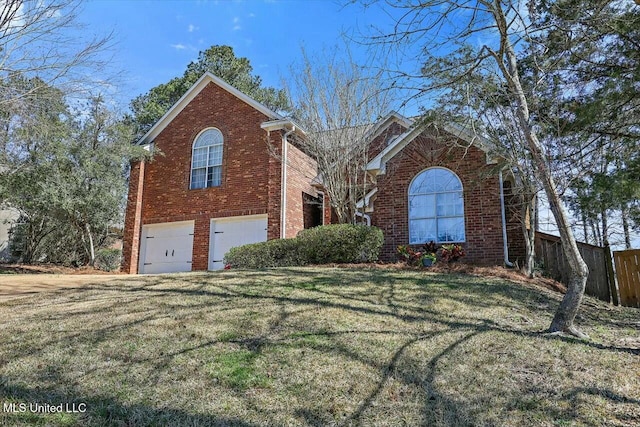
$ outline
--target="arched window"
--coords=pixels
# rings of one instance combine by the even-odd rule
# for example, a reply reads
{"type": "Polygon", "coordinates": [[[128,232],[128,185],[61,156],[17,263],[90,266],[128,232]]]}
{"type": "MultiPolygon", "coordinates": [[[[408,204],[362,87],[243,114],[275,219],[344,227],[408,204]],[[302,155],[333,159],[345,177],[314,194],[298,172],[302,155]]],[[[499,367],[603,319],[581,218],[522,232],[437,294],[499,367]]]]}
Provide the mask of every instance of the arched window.
{"type": "Polygon", "coordinates": [[[217,128],[209,128],[200,133],[193,144],[191,174],[191,189],[198,189],[207,187],[220,186],[222,179],[223,135],[217,128]]]}
{"type": "Polygon", "coordinates": [[[464,207],[462,183],[455,173],[443,168],[435,167],[424,170],[415,177],[409,187],[409,244],[416,244],[427,243],[431,241],[438,243],[463,242],[465,238],[464,207]]]}

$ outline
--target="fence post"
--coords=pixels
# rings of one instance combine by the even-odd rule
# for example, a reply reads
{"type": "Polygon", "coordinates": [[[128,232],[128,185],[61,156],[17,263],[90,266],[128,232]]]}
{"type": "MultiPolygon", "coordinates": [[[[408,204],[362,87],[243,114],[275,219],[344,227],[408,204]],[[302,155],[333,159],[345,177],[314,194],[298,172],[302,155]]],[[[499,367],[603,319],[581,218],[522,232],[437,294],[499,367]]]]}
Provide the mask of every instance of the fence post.
{"type": "Polygon", "coordinates": [[[604,248],[605,265],[606,269],[606,275],[610,290],[612,301],[615,306],[619,306],[619,301],[616,283],[616,280],[614,272],[612,258],[612,254],[608,242],[606,242],[604,248]]]}

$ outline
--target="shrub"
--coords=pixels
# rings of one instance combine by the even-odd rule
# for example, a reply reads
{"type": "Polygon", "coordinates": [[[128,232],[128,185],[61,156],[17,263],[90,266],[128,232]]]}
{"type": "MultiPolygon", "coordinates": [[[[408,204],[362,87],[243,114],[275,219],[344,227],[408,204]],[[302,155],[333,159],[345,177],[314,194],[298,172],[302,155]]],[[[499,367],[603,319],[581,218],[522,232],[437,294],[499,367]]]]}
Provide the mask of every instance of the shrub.
{"type": "Polygon", "coordinates": [[[105,271],[114,271],[119,269],[121,264],[122,256],[122,251],[119,249],[114,249],[104,248],[97,251],[95,259],[94,266],[98,269],[105,271]]]}
{"type": "Polygon", "coordinates": [[[300,248],[300,240],[295,239],[279,239],[231,248],[224,256],[225,263],[235,268],[257,268],[276,267],[297,266],[304,265],[308,262],[304,257],[300,248]]]}
{"type": "Polygon", "coordinates": [[[397,254],[400,259],[411,265],[417,265],[420,260],[422,256],[422,252],[416,251],[408,245],[401,245],[397,247],[397,254]]]}
{"type": "Polygon", "coordinates": [[[397,247],[397,254],[400,259],[405,262],[409,265],[421,266],[424,259],[429,259],[432,263],[436,263],[435,245],[432,241],[430,244],[425,245],[422,249],[417,251],[407,245],[401,245],[397,247]]]}
{"type": "Polygon", "coordinates": [[[466,255],[466,254],[462,246],[458,244],[450,244],[446,245],[442,245],[440,249],[440,258],[445,262],[454,262],[466,255]]]}
{"type": "Polygon", "coordinates": [[[337,224],[317,227],[301,231],[295,239],[279,239],[232,248],[224,257],[225,263],[235,268],[259,268],[297,266],[310,264],[373,262],[377,260],[383,243],[382,231],[375,227],[369,227],[361,225],[337,224]]]}
{"type": "Polygon", "coordinates": [[[299,232],[297,239],[301,241],[301,247],[307,260],[311,264],[342,263],[351,263],[372,262],[377,260],[383,243],[383,235],[380,229],[363,225],[341,224],[335,224],[316,227],[299,232]]]}

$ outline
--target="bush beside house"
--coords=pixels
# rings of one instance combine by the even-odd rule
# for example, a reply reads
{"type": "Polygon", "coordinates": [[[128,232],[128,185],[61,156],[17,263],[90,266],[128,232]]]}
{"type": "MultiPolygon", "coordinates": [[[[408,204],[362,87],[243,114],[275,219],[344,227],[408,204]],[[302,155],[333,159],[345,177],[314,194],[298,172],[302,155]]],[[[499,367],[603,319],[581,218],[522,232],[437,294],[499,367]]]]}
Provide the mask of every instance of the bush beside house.
{"type": "Polygon", "coordinates": [[[377,260],[383,243],[383,235],[381,229],[360,225],[340,224],[315,227],[301,231],[296,238],[275,240],[236,247],[231,249],[225,256],[225,263],[231,267],[244,268],[259,268],[297,266],[309,264],[348,263],[373,262],[377,260]]]}

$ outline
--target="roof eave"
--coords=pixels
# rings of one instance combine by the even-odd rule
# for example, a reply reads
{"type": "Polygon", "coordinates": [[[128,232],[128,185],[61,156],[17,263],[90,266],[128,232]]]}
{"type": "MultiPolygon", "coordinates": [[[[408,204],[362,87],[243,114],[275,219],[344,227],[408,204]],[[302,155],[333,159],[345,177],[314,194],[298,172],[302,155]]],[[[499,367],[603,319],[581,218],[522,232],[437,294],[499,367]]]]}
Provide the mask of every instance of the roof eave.
{"type": "Polygon", "coordinates": [[[257,101],[235,88],[210,72],[205,72],[183,95],[149,130],[137,143],[139,145],[144,145],[152,142],[164,129],[185,107],[190,102],[210,83],[213,83],[225,90],[265,115],[273,119],[283,119],[283,117],[257,101]]]}

